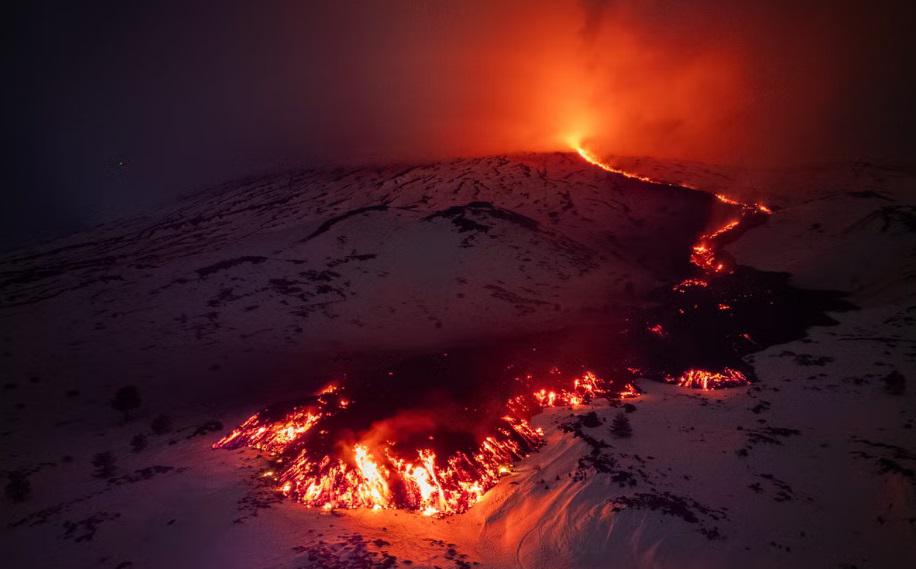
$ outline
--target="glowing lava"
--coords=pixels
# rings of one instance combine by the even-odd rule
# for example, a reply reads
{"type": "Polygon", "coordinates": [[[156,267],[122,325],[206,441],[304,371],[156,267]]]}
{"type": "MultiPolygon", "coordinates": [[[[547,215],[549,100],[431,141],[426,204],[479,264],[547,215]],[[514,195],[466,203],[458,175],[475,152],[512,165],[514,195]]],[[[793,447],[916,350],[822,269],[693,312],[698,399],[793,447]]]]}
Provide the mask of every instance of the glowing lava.
{"type": "MultiPolygon", "coordinates": [[[[544,444],[544,432],[528,423],[531,417],[547,407],[563,406],[578,407],[600,397],[636,397],[639,391],[631,383],[610,396],[609,383],[589,371],[565,379],[557,368],[551,369],[549,381],[541,382],[529,375],[516,379],[519,383],[497,411],[488,417],[499,417],[477,435],[466,434],[463,444],[437,446],[432,427],[418,438],[397,428],[383,429],[376,422],[353,431],[351,401],[343,395],[347,386],[329,385],[305,403],[278,415],[269,411],[259,412],[214,444],[213,448],[250,447],[267,453],[274,465],[262,475],[274,481],[279,492],[307,506],[324,509],[347,508],[385,509],[402,508],[428,515],[443,515],[464,512],[483,497],[485,492],[511,471],[513,464],[544,444]],[[345,429],[337,433],[330,424],[345,424],[345,429]]],[[[701,236],[692,248],[690,260],[701,274],[681,281],[673,290],[684,293],[691,287],[708,287],[711,279],[734,270],[720,253],[721,246],[758,215],[770,213],[764,206],[742,204],[724,196],[716,196],[721,203],[737,208],[737,217],[701,236]]],[[[689,369],[677,377],[666,377],[667,381],[689,388],[711,389],[748,383],[742,372],[726,367],[720,371],[689,369]]],[[[618,169],[606,164],[579,144],[573,146],[583,159],[607,172],[644,182],[659,183],[647,177],[618,169]]],[[[649,332],[659,338],[669,337],[664,325],[658,323],[648,327],[649,332]]],[[[373,392],[364,392],[363,400],[375,397],[373,392]]],[[[731,306],[719,305],[720,310],[730,310],[731,306]]],[[[353,408],[360,402],[358,393],[353,408]]],[[[446,421],[437,417],[436,424],[446,421]]]]}
{"type": "MultiPolygon", "coordinates": [[[[703,234],[693,246],[690,258],[692,264],[699,268],[709,275],[731,271],[728,263],[717,254],[719,244],[732,236],[750,220],[755,217],[772,213],[768,207],[760,203],[746,204],[721,194],[715,194],[716,198],[722,203],[739,208],[740,218],[731,220],[710,232],[703,234]]],[[[668,184],[639,174],[618,169],[603,161],[595,154],[585,148],[577,142],[570,141],[572,148],[587,162],[598,167],[607,172],[620,175],[632,179],[655,184],[668,184]]],[[[707,286],[702,279],[691,278],[684,281],[675,287],[700,286],[707,286]]],[[[680,187],[695,189],[688,185],[681,183],[680,187]]]]}
{"type": "Polygon", "coordinates": [[[628,178],[651,183],[663,183],[648,177],[616,168],[602,161],[595,155],[577,143],[571,142],[572,146],[585,161],[610,173],[621,175],[628,178]]]}
{"type": "MultiPolygon", "coordinates": [[[[401,449],[395,441],[374,444],[372,433],[365,433],[358,442],[346,445],[336,458],[328,454],[316,454],[310,442],[322,436],[321,422],[347,407],[341,395],[343,388],[327,388],[318,393],[311,405],[294,408],[282,417],[271,420],[266,413],[255,414],[215,444],[212,448],[234,448],[248,446],[264,451],[274,459],[277,467],[264,474],[276,480],[278,492],[312,507],[325,509],[348,508],[388,509],[397,507],[417,511],[425,515],[441,515],[463,512],[473,505],[503,476],[510,473],[514,463],[543,444],[543,431],[530,425],[527,418],[546,407],[582,405],[607,394],[606,383],[589,371],[572,379],[568,388],[555,389],[543,388],[510,398],[504,405],[505,413],[495,431],[482,438],[475,449],[469,452],[457,451],[441,459],[432,448],[401,449]]],[[[619,396],[634,397],[638,391],[629,383],[619,396]]]]}
{"type": "Polygon", "coordinates": [[[668,378],[668,381],[683,387],[707,390],[728,387],[733,387],[747,384],[748,380],[742,372],[727,367],[719,372],[712,372],[707,370],[697,369],[691,369],[686,371],[678,378],[668,378]]]}
{"type": "MultiPolygon", "coordinates": [[[[738,232],[744,230],[746,225],[772,213],[768,207],[760,203],[746,204],[722,194],[715,194],[715,198],[722,203],[737,208],[739,217],[728,221],[713,230],[701,235],[691,249],[690,262],[703,273],[703,277],[692,277],[685,279],[673,287],[674,291],[684,293],[691,287],[708,288],[710,279],[718,275],[730,273],[734,270],[727,258],[720,254],[722,245],[736,236],[738,232]]],[[[667,377],[667,381],[689,388],[713,389],[747,384],[748,380],[742,372],[727,367],[717,372],[699,369],[688,369],[678,378],[667,377]]],[[[662,183],[647,177],[614,168],[577,143],[571,143],[573,147],[584,160],[608,172],[650,183],[662,183]]],[[[648,329],[657,336],[664,336],[664,330],[659,323],[648,329]]],[[[721,303],[717,306],[720,311],[731,311],[731,305],[721,303]]]]}

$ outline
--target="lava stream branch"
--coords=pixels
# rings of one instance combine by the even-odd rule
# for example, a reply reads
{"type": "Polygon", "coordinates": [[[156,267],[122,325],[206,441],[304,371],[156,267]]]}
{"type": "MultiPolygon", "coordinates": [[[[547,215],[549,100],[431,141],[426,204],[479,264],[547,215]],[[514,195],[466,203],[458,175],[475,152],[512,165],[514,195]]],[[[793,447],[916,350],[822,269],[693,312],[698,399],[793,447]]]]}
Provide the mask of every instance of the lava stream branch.
{"type": "MultiPolygon", "coordinates": [[[[719,202],[735,209],[733,218],[709,231],[701,234],[691,248],[690,262],[700,273],[684,279],[673,287],[674,292],[685,293],[692,288],[709,288],[710,279],[719,276],[733,274],[735,270],[734,264],[722,250],[724,245],[734,240],[750,228],[763,222],[773,212],[766,206],[758,202],[744,203],[717,192],[715,197],[719,202]]],[[[689,388],[711,389],[748,384],[747,376],[740,371],[727,367],[717,371],[692,368],[686,370],[678,376],[666,376],[665,381],[689,388]]],[[[572,143],[573,147],[586,162],[610,173],[653,184],[672,185],[649,177],[617,168],[602,160],[595,154],[577,143],[572,143]]],[[[649,327],[650,333],[663,338],[665,334],[660,323],[649,327]]],[[[730,310],[730,305],[718,304],[719,310],[730,310]]],[[[697,189],[681,182],[679,187],[697,189]]]]}

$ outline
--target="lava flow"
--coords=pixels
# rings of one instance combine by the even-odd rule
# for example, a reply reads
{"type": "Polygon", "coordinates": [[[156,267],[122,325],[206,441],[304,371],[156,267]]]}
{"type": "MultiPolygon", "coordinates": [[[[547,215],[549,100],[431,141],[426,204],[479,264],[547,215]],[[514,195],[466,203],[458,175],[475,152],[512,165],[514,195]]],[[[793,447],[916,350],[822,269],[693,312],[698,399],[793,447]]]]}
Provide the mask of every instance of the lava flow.
{"type": "MultiPolygon", "coordinates": [[[[571,381],[565,389],[541,388],[506,399],[502,414],[494,429],[468,450],[454,450],[446,456],[440,456],[432,446],[406,449],[393,440],[377,441],[373,428],[335,453],[315,452],[325,446],[322,440],[327,433],[323,426],[349,407],[350,401],[343,394],[344,388],[333,384],[318,392],[308,404],[295,407],[279,418],[272,418],[269,412],[256,414],[215,444],[212,448],[235,448],[247,446],[264,451],[273,458],[276,467],[265,474],[274,479],[280,492],[309,506],[325,509],[342,508],[386,509],[395,507],[417,511],[425,515],[442,515],[465,511],[503,476],[509,473],[514,463],[543,444],[543,430],[531,426],[527,419],[545,407],[582,405],[600,396],[608,396],[608,384],[589,371],[571,381]]],[[[618,396],[636,396],[635,387],[627,385],[618,396]]],[[[524,384],[532,384],[534,377],[517,378],[524,384]]]]}
{"type": "Polygon", "coordinates": [[[578,144],[572,143],[573,147],[582,158],[587,162],[597,167],[610,173],[621,175],[628,178],[650,183],[661,183],[651,178],[641,175],[616,168],[607,163],[602,161],[594,154],[578,144]]]}
{"type": "MultiPolygon", "coordinates": [[[[750,351],[794,334],[812,318],[797,306],[813,309],[818,302],[788,287],[781,276],[736,266],[721,248],[771,213],[764,205],[743,204],[724,196],[715,196],[726,221],[700,236],[689,251],[693,274],[661,290],[657,307],[623,316],[621,321],[566,331],[536,339],[527,338],[462,351],[414,357],[386,371],[361,374],[358,381],[336,382],[296,405],[267,409],[254,415],[212,446],[216,448],[252,447],[267,454],[273,467],[264,474],[283,495],[314,508],[409,509],[429,516],[461,513],[478,501],[518,461],[544,444],[544,433],[528,421],[546,407],[577,407],[600,397],[613,399],[638,395],[632,382],[645,377],[690,388],[711,389],[746,384],[749,380],[741,357],[750,351]],[[781,326],[774,315],[798,319],[796,326],[781,326]]],[[[606,171],[644,182],[661,183],[611,167],[581,146],[575,147],[584,160],[606,171]]]]}

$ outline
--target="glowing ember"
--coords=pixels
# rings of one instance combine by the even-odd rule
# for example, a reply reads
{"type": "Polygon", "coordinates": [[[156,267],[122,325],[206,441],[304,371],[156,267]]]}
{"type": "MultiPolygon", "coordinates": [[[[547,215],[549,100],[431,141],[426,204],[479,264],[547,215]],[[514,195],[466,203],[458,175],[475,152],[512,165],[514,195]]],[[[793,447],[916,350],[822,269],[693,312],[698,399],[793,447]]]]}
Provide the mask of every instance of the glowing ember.
{"type": "Polygon", "coordinates": [[[638,397],[641,392],[633,383],[627,383],[624,388],[619,394],[619,398],[633,398],[638,397]]]}
{"type": "Polygon", "coordinates": [[[687,278],[676,285],[671,289],[677,292],[686,292],[688,288],[695,287],[705,288],[709,286],[709,284],[705,279],[693,278],[687,278]]]}
{"type": "Polygon", "coordinates": [[[714,195],[718,200],[726,204],[740,206],[741,204],[737,201],[722,194],[718,193],[714,195]]]}
{"type": "Polygon", "coordinates": [[[748,384],[749,382],[744,374],[740,371],[729,368],[725,368],[720,372],[715,372],[699,369],[692,369],[685,371],[678,379],[668,378],[669,382],[676,383],[680,386],[690,388],[697,388],[705,390],[739,386],[748,384]]]}

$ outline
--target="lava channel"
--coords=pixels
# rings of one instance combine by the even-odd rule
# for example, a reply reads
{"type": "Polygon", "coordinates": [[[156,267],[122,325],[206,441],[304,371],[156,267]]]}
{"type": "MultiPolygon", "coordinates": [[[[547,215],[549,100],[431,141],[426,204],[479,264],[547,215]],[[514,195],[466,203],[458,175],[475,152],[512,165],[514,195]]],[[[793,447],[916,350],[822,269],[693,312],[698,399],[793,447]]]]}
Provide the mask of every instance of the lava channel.
{"type": "MultiPolygon", "coordinates": [[[[546,407],[566,406],[574,408],[604,397],[613,402],[638,395],[637,381],[648,379],[704,390],[743,385],[753,380],[753,371],[743,358],[749,353],[802,336],[810,325],[832,323],[824,311],[849,308],[835,294],[795,289],[788,284],[788,275],[760,271],[737,265],[722,248],[769,216],[770,210],[761,204],[744,204],[722,195],[709,198],[718,206],[722,221],[698,236],[690,250],[689,274],[655,292],[653,307],[627,311],[615,320],[480,346],[465,346],[448,352],[416,356],[385,369],[335,381],[306,399],[266,409],[252,416],[212,446],[219,449],[250,447],[267,454],[272,465],[264,474],[283,495],[313,508],[400,508],[428,515],[447,515],[467,511],[520,460],[544,444],[544,434],[529,421],[546,407]]],[[[585,161],[608,172],[655,184],[654,180],[611,167],[581,147],[575,147],[585,161]]],[[[696,191],[672,185],[672,191],[696,191]]]]}

